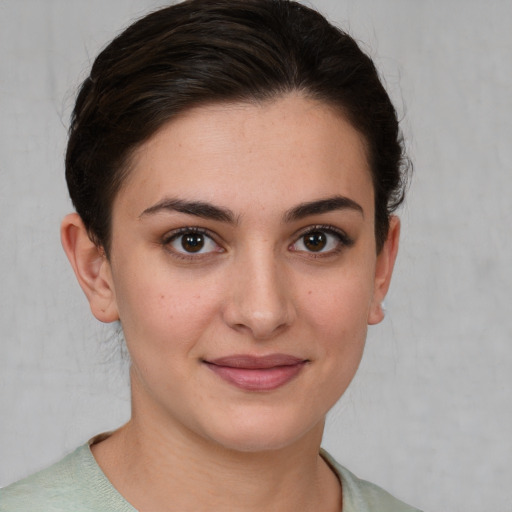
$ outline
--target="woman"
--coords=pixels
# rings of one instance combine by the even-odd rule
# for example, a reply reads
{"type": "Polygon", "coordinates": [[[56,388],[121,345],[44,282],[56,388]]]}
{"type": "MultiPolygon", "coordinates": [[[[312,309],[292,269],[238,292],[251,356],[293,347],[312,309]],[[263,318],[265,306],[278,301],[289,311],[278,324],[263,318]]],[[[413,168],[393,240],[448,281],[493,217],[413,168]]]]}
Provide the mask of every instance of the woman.
{"type": "Polygon", "coordinates": [[[359,480],[320,449],[325,416],[349,385],[361,358],[368,324],[380,323],[398,246],[399,221],[392,213],[403,200],[404,158],[395,112],[371,62],[349,36],[329,25],[321,15],[294,2],[267,0],[190,0],[148,15],[124,31],[97,58],[78,95],[71,126],[66,161],[66,178],[76,212],[65,217],[61,230],[63,246],[97,320],[121,323],[131,359],[132,418],[117,431],[98,436],[56,465],[3,490],[0,510],[103,510],[178,511],[189,510],[414,511],[371,483],[359,480]]]}

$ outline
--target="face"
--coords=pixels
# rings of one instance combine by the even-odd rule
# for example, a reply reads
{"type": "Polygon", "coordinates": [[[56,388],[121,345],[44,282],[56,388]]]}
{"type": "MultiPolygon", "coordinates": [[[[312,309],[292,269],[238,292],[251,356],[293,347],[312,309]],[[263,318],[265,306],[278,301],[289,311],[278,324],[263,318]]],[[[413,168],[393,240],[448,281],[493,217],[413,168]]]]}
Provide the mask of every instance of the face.
{"type": "Polygon", "coordinates": [[[281,448],[322,427],[325,415],[349,385],[361,359],[368,324],[381,320],[380,302],[387,288],[393,258],[387,246],[377,256],[374,233],[374,194],[363,142],[359,134],[332,108],[294,94],[264,104],[222,104],[194,109],[169,123],[138,150],[129,175],[113,205],[111,258],[102,262],[111,296],[109,307],[121,320],[132,361],[133,418],[143,414],[180,430],[232,449],[248,451],[281,448]]]}

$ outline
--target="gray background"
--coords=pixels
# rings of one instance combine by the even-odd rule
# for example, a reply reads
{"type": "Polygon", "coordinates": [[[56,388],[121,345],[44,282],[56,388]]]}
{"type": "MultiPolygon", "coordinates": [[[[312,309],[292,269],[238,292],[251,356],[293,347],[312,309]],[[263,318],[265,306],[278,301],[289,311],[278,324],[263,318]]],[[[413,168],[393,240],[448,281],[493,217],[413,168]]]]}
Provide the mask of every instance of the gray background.
{"type": "MultiPolygon", "coordinates": [[[[376,61],[400,113],[416,172],[402,217],[404,228],[396,275],[387,302],[388,315],[384,323],[370,330],[365,357],[354,383],[329,418],[324,445],[343,463],[356,473],[379,484],[405,500],[432,512],[512,511],[512,375],[512,232],[511,225],[512,168],[512,1],[417,0],[317,0],[312,3],[358,38],[376,61]]],[[[145,0],[0,0],[0,273],[0,486],[53,462],[96,433],[113,428],[128,419],[128,384],[115,330],[94,322],[60,246],[58,230],[61,217],[71,209],[63,179],[63,158],[68,120],[76,88],[99,48],[131,20],[163,2],[145,0]]]]}

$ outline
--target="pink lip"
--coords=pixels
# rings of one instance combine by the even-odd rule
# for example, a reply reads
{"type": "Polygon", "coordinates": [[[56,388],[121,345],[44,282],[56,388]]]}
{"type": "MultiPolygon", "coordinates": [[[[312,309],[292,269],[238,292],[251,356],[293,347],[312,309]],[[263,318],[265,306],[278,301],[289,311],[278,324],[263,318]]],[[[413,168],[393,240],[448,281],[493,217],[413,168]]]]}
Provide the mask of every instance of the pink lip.
{"type": "Polygon", "coordinates": [[[204,362],[211,370],[224,380],[244,390],[257,391],[267,391],[275,389],[284,385],[298,375],[308,361],[292,356],[284,354],[272,354],[266,356],[258,357],[247,355],[236,355],[224,357],[204,362]]]}

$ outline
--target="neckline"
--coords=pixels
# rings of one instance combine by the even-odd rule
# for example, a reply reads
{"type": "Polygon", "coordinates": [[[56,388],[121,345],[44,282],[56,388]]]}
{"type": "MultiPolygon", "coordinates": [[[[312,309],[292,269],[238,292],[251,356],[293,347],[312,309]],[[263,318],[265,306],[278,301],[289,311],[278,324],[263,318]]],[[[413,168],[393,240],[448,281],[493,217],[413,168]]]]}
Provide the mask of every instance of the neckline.
{"type": "MultiPolygon", "coordinates": [[[[113,433],[111,431],[97,434],[76,451],[82,451],[85,460],[83,462],[85,467],[91,470],[94,479],[98,485],[99,491],[99,496],[101,500],[108,500],[109,505],[116,505],[118,512],[139,512],[124,497],[115,487],[101,468],[95,458],[90,447],[108,438],[113,433]]],[[[336,477],[341,487],[342,495],[342,508],[340,512],[345,512],[345,505],[347,497],[347,486],[339,465],[329,453],[324,448],[320,447],[319,454],[336,477]]]]}

